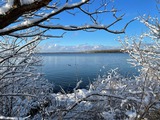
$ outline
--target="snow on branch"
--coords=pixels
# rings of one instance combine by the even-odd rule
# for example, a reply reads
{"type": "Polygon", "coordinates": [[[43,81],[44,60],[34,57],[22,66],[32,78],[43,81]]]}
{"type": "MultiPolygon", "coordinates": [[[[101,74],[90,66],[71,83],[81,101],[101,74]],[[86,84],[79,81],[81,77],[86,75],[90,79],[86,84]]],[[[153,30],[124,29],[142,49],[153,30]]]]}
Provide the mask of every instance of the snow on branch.
{"type": "MultiPolygon", "coordinates": [[[[17,32],[33,27],[37,27],[42,28],[41,33],[45,34],[46,31],[50,29],[59,29],[67,31],[86,30],[84,31],[93,30],[104,30],[111,33],[117,34],[124,33],[127,27],[133,20],[129,21],[121,30],[115,30],[109,29],[123,19],[124,15],[117,16],[116,13],[119,11],[113,7],[109,10],[108,11],[107,6],[109,6],[111,2],[110,0],[106,1],[102,1],[100,2],[98,7],[91,10],[89,10],[89,7],[95,4],[96,4],[94,0],[92,1],[88,0],[84,0],[77,2],[65,1],[67,2],[58,1],[56,2],[52,0],[26,0],[28,1],[22,0],[13,0],[10,4],[9,10],[5,11],[5,13],[1,12],[0,17],[0,25],[1,23],[0,30],[0,35],[9,35],[17,37],[25,36],[28,37],[37,35],[39,33],[31,34],[31,33],[27,35],[22,32],[17,32]],[[62,25],[62,23],[60,23],[56,25],[54,24],[54,20],[58,20],[56,22],[61,18],[54,17],[61,13],[66,14],[71,14],[73,13],[71,12],[76,12],[72,14],[76,17],[77,17],[76,14],[77,12],[81,12],[84,16],[88,16],[90,18],[90,22],[86,24],[85,25],[84,21],[78,21],[83,23],[79,27],[77,24],[73,25],[62,25]],[[114,19],[111,23],[101,23],[99,20],[99,16],[103,15],[101,14],[106,14],[111,13],[114,19]]],[[[10,3],[7,2],[4,6],[10,3]]]]}
{"type": "Polygon", "coordinates": [[[0,116],[0,119],[3,120],[25,120],[29,118],[31,116],[25,117],[10,117],[0,116]]]}
{"type": "Polygon", "coordinates": [[[7,97],[10,96],[25,96],[37,98],[37,97],[38,96],[29,94],[19,93],[9,93],[5,94],[0,94],[0,97],[7,96],[7,97]]]}
{"type": "Polygon", "coordinates": [[[108,29],[119,21],[123,19],[121,17],[115,21],[111,24],[107,25],[108,26],[99,24],[97,25],[98,24],[93,25],[89,25],[77,26],[71,26],[67,25],[69,26],[65,25],[67,26],[61,25],[44,25],[42,24],[36,25],[42,28],[45,28],[48,29],[46,28],[51,29],[59,29],[63,30],[72,31],[85,30],[83,31],[92,30],[104,30],[108,32],[116,34],[125,33],[125,30],[129,24],[130,23],[134,21],[135,20],[132,20],[126,24],[122,30],[114,30],[108,29]]]}
{"type": "Polygon", "coordinates": [[[23,117],[24,116],[29,116],[25,114],[29,111],[30,107],[29,106],[33,100],[39,101],[39,96],[43,94],[43,96],[47,93],[53,89],[53,85],[49,83],[48,82],[37,69],[39,69],[37,67],[41,65],[41,60],[40,60],[38,55],[35,55],[37,45],[38,45],[41,40],[42,37],[40,33],[40,35],[31,37],[30,38],[22,37],[18,37],[4,36],[0,37],[1,38],[0,45],[0,107],[0,119],[28,119],[23,117]],[[10,116],[17,116],[15,117],[8,117],[10,116]]]}
{"type": "Polygon", "coordinates": [[[159,33],[160,29],[160,26],[159,19],[155,17],[154,19],[153,17],[144,15],[145,16],[139,17],[138,16],[138,20],[140,20],[140,22],[144,24],[144,26],[145,24],[147,28],[148,27],[151,33],[158,38],[160,38],[160,31],[159,33]]]}
{"type": "MultiPolygon", "coordinates": [[[[23,2],[19,0],[10,0],[3,6],[1,6],[0,13],[0,25],[1,23],[0,29],[2,29],[8,26],[9,25],[14,23],[15,21],[16,20],[24,14],[29,13],[30,13],[41,8],[42,7],[46,6],[51,0],[39,0],[34,2],[30,2],[30,4],[23,4],[24,0],[23,2]],[[21,4],[22,2],[22,6],[21,4]]],[[[26,0],[28,1],[30,0],[26,0]]]]}

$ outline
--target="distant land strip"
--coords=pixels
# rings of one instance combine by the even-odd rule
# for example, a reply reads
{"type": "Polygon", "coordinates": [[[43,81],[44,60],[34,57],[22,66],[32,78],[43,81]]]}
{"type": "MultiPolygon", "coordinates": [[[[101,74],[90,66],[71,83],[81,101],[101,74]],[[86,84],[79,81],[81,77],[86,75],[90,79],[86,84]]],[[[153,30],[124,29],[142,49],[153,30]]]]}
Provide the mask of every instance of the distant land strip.
{"type": "Polygon", "coordinates": [[[85,51],[85,53],[122,53],[124,52],[120,49],[111,49],[109,50],[97,50],[85,51]]]}
{"type": "Polygon", "coordinates": [[[123,51],[119,49],[111,49],[109,50],[91,50],[87,51],[75,52],[39,52],[36,54],[74,54],[77,53],[75,54],[89,53],[123,53],[123,51]]]}

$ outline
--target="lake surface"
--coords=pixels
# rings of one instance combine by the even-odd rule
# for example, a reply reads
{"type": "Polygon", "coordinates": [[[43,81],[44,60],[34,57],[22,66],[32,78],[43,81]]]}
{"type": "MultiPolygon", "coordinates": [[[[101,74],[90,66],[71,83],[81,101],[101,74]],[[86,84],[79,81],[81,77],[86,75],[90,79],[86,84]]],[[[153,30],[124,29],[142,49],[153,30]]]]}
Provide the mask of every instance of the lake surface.
{"type": "Polygon", "coordinates": [[[86,88],[87,85],[93,81],[99,76],[97,75],[101,75],[107,74],[108,71],[112,69],[119,68],[119,71],[121,75],[128,76],[137,75],[138,73],[136,69],[132,67],[127,62],[128,57],[129,59],[129,55],[125,53],[100,53],[94,54],[96,53],[88,54],[79,54],[76,53],[72,54],[40,54],[40,56],[42,56],[43,61],[43,65],[41,69],[42,73],[44,73],[46,78],[52,83],[54,83],[55,87],[55,92],[61,91],[60,90],[60,86],[66,91],[70,91],[74,89],[75,87],[77,82],[81,80],[83,81],[80,85],[79,89],[80,88],[86,88]]]}

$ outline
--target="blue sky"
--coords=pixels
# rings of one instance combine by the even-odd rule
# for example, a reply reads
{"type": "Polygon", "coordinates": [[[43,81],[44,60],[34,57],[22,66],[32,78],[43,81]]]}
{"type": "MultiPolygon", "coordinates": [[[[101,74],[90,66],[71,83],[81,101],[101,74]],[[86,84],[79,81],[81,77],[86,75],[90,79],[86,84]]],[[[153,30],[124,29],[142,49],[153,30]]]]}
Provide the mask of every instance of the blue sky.
{"type": "MultiPolygon", "coordinates": [[[[110,49],[119,48],[120,44],[116,39],[120,36],[122,37],[127,35],[132,36],[137,35],[147,30],[145,26],[141,23],[137,21],[133,21],[127,28],[125,34],[118,34],[120,35],[109,33],[107,32],[102,30],[98,30],[95,32],[76,31],[72,32],[67,32],[64,36],[63,38],[59,38],[59,39],[52,38],[48,40],[43,41],[40,45],[41,49],[41,51],[46,52],[55,52],[82,51],[86,50],[105,49],[110,49]]],[[[144,14],[153,16],[154,17],[158,15],[156,8],[156,4],[155,0],[116,0],[111,4],[121,11],[117,14],[121,14],[125,13],[124,19],[112,28],[116,29],[120,29],[119,30],[128,22],[132,19],[136,17],[144,14]]],[[[80,25],[90,23],[90,19],[86,16],[83,14],[79,12],[74,16],[65,12],[64,12],[57,16],[58,18],[59,16],[60,20],[51,21],[55,24],[70,25],[80,25]]],[[[105,15],[103,15],[99,17],[100,21],[104,24],[110,23],[113,19],[113,17],[109,14],[105,15]]],[[[60,35],[65,31],[59,30],[50,30],[49,33],[53,35],[60,35]]],[[[97,7],[98,3],[93,5],[91,9],[93,9],[97,7]]],[[[76,8],[75,10],[71,12],[77,12],[76,8]]],[[[95,0],[98,2],[101,0],[95,0]]]]}

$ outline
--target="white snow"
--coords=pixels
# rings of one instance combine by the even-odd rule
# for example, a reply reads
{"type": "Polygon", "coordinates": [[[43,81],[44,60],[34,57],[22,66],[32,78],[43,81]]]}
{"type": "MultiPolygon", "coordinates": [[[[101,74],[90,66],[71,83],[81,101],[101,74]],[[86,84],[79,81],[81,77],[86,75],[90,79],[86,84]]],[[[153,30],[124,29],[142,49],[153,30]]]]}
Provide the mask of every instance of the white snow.
{"type": "Polygon", "coordinates": [[[156,34],[159,34],[159,28],[156,26],[151,24],[143,19],[139,21],[141,22],[147,26],[150,30],[156,34]]]}
{"type": "Polygon", "coordinates": [[[32,3],[36,1],[41,1],[39,0],[20,0],[22,6],[23,5],[27,5],[32,3]]]}
{"type": "Polygon", "coordinates": [[[121,104],[121,108],[127,101],[127,99],[123,100],[122,100],[121,104]]]}
{"type": "Polygon", "coordinates": [[[103,112],[102,115],[105,120],[114,120],[114,113],[112,112],[103,112]]]}
{"type": "MultiPolygon", "coordinates": [[[[10,10],[12,8],[14,0],[8,0],[6,4],[0,8],[0,14],[6,14],[6,12],[10,10]]],[[[39,0],[20,0],[22,6],[23,5],[27,5],[32,3],[36,1],[41,1],[39,0]]]]}
{"type": "Polygon", "coordinates": [[[86,2],[86,0],[82,0],[82,2],[86,2]]]}
{"type": "Polygon", "coordinates": [[[4,119],[5,120],[27,120],[25,119],[29,118],[29,116],[24,118],[20,117],[10,117],[0,116],[0,120],[4,119]]]}
{"type": "Polygon", "coordinates": [[[127,111],[126,114],[127,116],[128,114],[129,118],[128,120],[134,120],[136,116],[137,115],[135,111],[127,111]]]}
{"type": "Polygon", "coordinates": [[[0,14],[4,14],[9,10],[12,8],[13,4],[13,0],[9,0],[5,5],[0,8],[0,14]]]}
{"type": "Polygon", "coordinates": [[[32,23],[32,21],[30,20],[26,20],[20,24],[24,25],[28,25],[32,23]]]}

